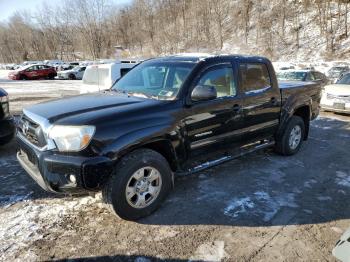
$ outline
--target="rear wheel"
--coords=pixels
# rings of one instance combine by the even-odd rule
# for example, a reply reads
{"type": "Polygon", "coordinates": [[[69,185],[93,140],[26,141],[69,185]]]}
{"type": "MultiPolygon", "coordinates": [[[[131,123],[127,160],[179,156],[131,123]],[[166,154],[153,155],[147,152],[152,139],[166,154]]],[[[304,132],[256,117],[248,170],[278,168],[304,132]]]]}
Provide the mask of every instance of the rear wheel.
{"type": "Polygon", "coordinates": [[[136,220],[149,215],[157,209],[168,194],[171,188],[172,172],[167,161],[161,154],[149,149],[138,149],[123,158],[116,166],[115,170],[110,179],[105,186],[103,190],[103,198],[115,214],[124,219],[131,220],[136,220]]]}
{"type": "Polygon", "coordinates": [[[68,78],[71,80],[75,80],[76,78],[77,77],[73,74],[70,74],[68,78]]]}
{"type": "Polygon", "coordinates": [[[293,155],[298,152],[301,146],[305,136],[305,126],[304,122],[302,118],[298,116],[292,116],[286,126],[283,132],[280,136],[280,137],[276,139],[276,146],[275,148],[277,152],[283,155],[293,155]]]}
{"type": "Polygon", "coordinates": [[[48,77],[51,81],[52,80],[55,78],[55,75],[53,74],[49,74],[48,77]]]}

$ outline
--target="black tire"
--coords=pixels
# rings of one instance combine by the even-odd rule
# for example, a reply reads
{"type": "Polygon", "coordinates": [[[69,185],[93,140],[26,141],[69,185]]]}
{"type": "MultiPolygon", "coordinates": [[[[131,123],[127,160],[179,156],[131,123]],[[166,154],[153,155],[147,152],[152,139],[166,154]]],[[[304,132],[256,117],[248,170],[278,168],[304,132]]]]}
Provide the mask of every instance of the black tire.
{"type": "Polygon", "coordinates": [[[67,77],[71,80],[76,80],[76,76],[73,74],[71,74],[67,77]]]}
{"type": "Polygon", "coordinates": [[[28,80],[28,77],[25,75],[20,75],[19,78],[19,80],[28,80]]]}
{"type": "Polygon", "coordinates": [[[282,134],[276,139],[276,143],[275,150],[278,153],[282,155],[288,156],[296,154],[299,150],[302,144],[305,137],[305,126],[304,122],[302,118],[298,116],[292,116],[288,122],[282,134]],[[296,147],[292,147],[290,144],[290,139],[292,132],[293,129],[298,126],[299,126],[301,134],[300,140],[296,147]]]}
{"type": "Polygon", "coordinates": [[[48,77],[50,80],[54,80],[55,76],[54,74],[49,74],[48,77]]]}
{"type": "Polygon", "coordinates": [[[159,153],[149,149],[137,149],[124,157],[118,162],[112,175],[102,191],[103,199],[114,213],[120,217],[127,220],[136,220],[149,215],[156,210],[157,210],[170,191],[172,183],[172,172],[166,159],[159,153]],[[136,208],[129,204],[126,195],[126,188],[133,174],[140,169],[146,167],[151,167],[157,169],[161,177],[161,183],[160,190],[156,198],[147,206],[143,208],[136,208]]]}
{"type": "Polygon", "coordinates": [[[2,146],[8,144],[13,139],[14,135],[15,134],[12,134],[8,135],[4,137],[0,138],[0,146],[2,146]]]}

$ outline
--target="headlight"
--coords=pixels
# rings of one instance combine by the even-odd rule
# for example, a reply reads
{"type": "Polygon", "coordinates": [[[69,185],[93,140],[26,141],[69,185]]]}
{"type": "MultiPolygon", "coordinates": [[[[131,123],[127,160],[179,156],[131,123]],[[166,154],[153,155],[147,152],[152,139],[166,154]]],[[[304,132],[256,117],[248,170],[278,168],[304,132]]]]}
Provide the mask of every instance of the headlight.
{"type": "Polygon", "coordinates": [[[59,151],[74,151],[74,152],[82,150],[88,146],[94,134],[95,130],[95,126],[73,126],[55,125],[50,129],[48,137],[53,139],[59,151]]]}
{"type": "Polygon", "coordinates": [[[8,96],[7,95],[5,96],[0,97],[0,103],[8,103],[8,96]]]}

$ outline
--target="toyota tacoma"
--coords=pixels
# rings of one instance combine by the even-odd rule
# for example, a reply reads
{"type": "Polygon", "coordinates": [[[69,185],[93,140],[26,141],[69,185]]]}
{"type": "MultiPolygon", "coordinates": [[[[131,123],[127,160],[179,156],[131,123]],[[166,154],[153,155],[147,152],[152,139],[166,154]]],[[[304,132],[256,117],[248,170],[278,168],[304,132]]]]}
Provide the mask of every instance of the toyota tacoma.
{"type": "Polygon", "coordinates": [[[309,82],[296,82],[278,83],[271,61],[263,57],[231,55],[197,55],[178,55],[147,60],[137,66],[120,79],[107,91],[77,96],[31,106],[23,110],[16,133],[19,146],[17,157],[21,165],[34,180],[44,189],[52,192],[73,194],[77,193],[102,191],[103,199],[117,215],[124,219],[135,220],[147,216],[158,208],[173,186],[175,176],[191,174],[262,148],[274,147],[277,152],[283,155],[293,155],[299,150],[302,144],[308,137],[310,122],[318,115],[321,90],[320,84],[309,82]]]}

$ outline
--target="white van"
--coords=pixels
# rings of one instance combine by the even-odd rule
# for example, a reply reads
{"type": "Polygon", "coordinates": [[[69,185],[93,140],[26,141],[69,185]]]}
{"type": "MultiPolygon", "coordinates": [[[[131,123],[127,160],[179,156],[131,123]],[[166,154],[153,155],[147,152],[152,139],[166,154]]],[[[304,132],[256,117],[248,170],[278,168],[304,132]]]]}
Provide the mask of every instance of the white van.
{"type": "Polygon", "coordinates": [[[141,62],[141,60],[123,60],[118,62],[107,64],[95,64],[87,66],[83,78],[83,85],[84,87],[82,92],[92,92],[99,91],[105,89],[109,89],[115,81],[124,75],[129,71],[135,66],[141,62]]]}

